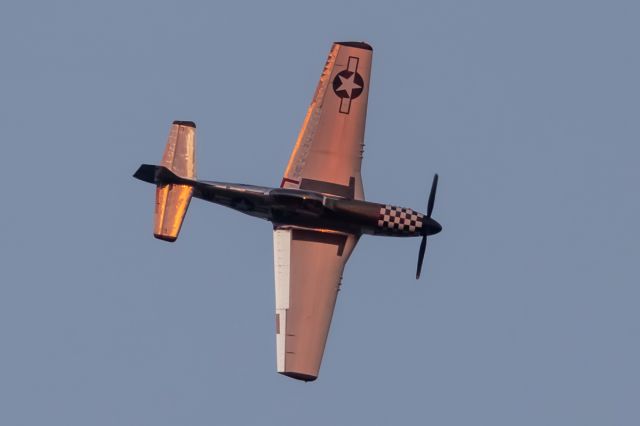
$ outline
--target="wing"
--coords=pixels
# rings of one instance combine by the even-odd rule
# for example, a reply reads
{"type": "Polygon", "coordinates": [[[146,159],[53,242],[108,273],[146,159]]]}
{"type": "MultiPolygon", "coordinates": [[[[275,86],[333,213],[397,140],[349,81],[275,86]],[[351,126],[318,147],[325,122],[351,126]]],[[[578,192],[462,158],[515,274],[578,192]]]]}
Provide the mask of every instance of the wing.
{"type": "Polygon", "coordinates": [[[342,42],[333,44],[310,106],[308,110],[283,178],[281,187],[307,189],[357,199],[364,199],[364,195],[360,171],[364,144],[364,136],[372,55],[372,48],[368,44],[360,42],[342,42]]]}
{"type": "Polygon", "coordinates": [[[344,267],[359,238],[353,235],[293,229],[274,229],[274,259],[276,306],[276,326],[277,372],[299,380],[311,381],[317,378],[340,284],[344,267]]]}

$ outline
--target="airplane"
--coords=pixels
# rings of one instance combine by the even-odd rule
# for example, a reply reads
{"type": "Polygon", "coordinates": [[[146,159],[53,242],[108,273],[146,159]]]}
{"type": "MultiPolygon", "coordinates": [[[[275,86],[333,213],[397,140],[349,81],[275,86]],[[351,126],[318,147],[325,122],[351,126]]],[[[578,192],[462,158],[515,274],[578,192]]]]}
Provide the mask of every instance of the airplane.
{"type": "Polygon", "coordinates": [[[432,216],[439,175],[434,175],[425,215],[409,208],[365,201],[361,172],[366,114],[373,48],[365,42],[334,42],[279,187],[275,188],[233,183],[197,180],[195,163],[196,125],[190,121],[173,121],[161,165],[142,164],[133,177],[157,185],[154,218],[154,237],[171,242],[176,241],[192,197],[229,207],[245,214],[270,221],[273,225],[275,288],[276,358],[277,372],[294,379],[308,381],[317,380],[344,268],[361,235],[404,237],[421,237],[417,266],[416,279],[420,277],[428,236],[439,233],[443,228],[432,216]]]}

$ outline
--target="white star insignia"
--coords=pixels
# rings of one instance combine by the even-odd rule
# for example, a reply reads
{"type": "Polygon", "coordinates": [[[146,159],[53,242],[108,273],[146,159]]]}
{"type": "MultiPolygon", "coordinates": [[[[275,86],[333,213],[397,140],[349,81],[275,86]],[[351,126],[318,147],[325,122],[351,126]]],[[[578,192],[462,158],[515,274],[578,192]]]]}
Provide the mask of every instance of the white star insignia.
{"type": "Polygon", "coordinates": [[[351,98],[353,90],[362,88],[362,86],[357,84],[354,80],[357,73],[352,73],[350,77],[346,78],[341,75],[337,75],[340,78],[341,84],[340,88],[339,86],[336,91],[340,91],[343,90],[347,92],[347,98],[351,98]]]}

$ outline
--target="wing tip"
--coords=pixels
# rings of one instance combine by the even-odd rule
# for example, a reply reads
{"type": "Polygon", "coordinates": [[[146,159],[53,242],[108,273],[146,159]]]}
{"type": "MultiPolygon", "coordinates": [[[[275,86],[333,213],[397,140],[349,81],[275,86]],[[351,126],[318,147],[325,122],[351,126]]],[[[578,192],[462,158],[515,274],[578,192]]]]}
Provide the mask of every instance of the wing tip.
{"type": "Polygon", "coordinates": [[[315,381],[317,378],[317,376],[310,375],[302,373],[300,373],[289,371],[279,371],[279,374],[298,380],[309,382],[315,381]]]}
{"type": "Polygon", "coordinates": [[[177,236],[173,236],[161,234],[158,234],[154,233],[154,237],[161,240],[169,242],[174,242],[177,240],[177,236]]]}
{"type": "Polygon", "coordinates": [[[366,50],[373,51],[373,50],[372,46],[365,42],[349,41],[345,41],[347,42],[336,42],[336,44],[351,47],[358,48],[366,50]]]}
{"type": "Polygon", "coordinates": [[[196,124],[192,121],[184,121],[177,120],[173,121],[174,126],[175,125],[180,125],[189,127],[196,128],[196,124]]]}

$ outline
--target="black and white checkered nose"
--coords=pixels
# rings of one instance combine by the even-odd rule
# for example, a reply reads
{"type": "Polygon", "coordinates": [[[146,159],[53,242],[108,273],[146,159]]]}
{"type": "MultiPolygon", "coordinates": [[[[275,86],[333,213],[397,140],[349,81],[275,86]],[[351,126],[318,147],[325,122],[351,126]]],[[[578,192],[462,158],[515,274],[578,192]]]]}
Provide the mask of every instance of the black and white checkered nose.
{"type": "Polygon", "coordinates": [[[389,205],[380,208],[378,224],[380,228],[393,232],[402,233],[413,233],[418,232],[422,229],[424,217],[421,213],[416,212],[411,209],[398,207],[389,205]]]}

